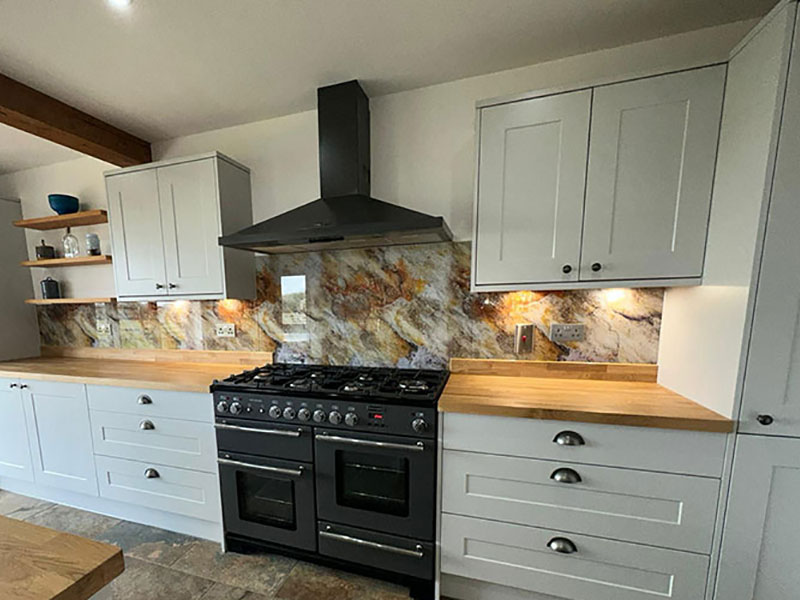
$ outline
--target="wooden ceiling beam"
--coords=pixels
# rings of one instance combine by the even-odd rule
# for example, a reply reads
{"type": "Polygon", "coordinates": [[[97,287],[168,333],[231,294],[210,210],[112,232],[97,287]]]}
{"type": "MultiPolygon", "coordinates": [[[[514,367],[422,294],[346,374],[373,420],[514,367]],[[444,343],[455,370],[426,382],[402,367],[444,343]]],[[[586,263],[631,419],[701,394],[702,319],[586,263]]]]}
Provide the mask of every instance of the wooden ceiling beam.
{"type": "Polygon", "coordinates": [[[0,122],[118,166],[129,166],[151,162],[152,158],[150,143],[104,122],[88,114],[6,76],[0,73],[0,122]]]}

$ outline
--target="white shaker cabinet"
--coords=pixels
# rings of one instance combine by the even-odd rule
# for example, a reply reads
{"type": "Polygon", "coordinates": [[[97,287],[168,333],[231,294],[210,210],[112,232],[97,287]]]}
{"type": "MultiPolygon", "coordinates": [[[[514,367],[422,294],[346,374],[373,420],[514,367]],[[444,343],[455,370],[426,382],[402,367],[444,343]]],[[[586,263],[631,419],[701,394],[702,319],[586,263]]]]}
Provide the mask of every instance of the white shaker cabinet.
{"type": "Polygon", "coordinates": [[[797,506],[800,495],[800,439],[776,438],[742,435],[738,439],[721,554],[716,595],[717,600],[784,600],[795,597],[800,586],[800,555],[797,544],[800,534],[800,521],[797,517],[797,506]]]}
{"type": "Polygon", "coordinates": [[[18,380],[0,379],[0,413],[2,417],[0,421],[0,477],[8,477],[28,481],[33,481],[33,470],[28,440],[28,432],[26,427],[22,391],[18,380]]]}
{"type": "Polygon", "coordinates": [[[204,155],[106,172],[117,294],[120,299],[196,299],[253,298],[255,293],[255,267],[252,253],[219,247],[219,236],[242,229],[252,223],[251,195],[249,170],[218,153],[204,155]]]}
{"type": "Polygon", "coordinates": [[[33,473],[36,484],[97,496],[98,494],[86,389],[83,384],[34,381],[22,381],[20,385],[23,392],[25,419],[33,463],[33,473]]]}
{"type": "Polygon", "coordinates": [[[544,93],[521,99],[491,101],[479,105],[478,169],[474,225],[472,287],[474,291],[501,291],[523,289],[576,289],[616,285],[657,286],[697,284],[701,282],[726,70],[724,64],[601,86],[565,93],[544,93]]]}

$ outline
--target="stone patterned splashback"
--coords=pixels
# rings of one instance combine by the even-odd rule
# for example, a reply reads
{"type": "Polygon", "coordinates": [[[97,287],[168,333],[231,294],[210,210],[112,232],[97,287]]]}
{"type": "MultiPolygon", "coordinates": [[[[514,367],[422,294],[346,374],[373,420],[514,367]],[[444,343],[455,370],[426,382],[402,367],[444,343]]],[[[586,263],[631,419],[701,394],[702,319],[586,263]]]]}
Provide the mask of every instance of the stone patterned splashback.
{"type": "Polygon", "coordinates": [[[437,244],[296,254],[259,257],[257,301],[190,301],[51,306],[38,308],[42,344],[51,346],[275,351],[276,362],[443,367],[450,357],[513,358],[514,323],[535,323],[535,350],[532,359],[656,363],[663,296],[662,289],[627,289],[551,292],[469,293],[470,243],[437,244]],[[545,336],[551,322],[578,322],[586,325],[586,341],[554,345],[545,336]],[[235,322],[236,338],[217,338],[214,330],[218,322],[235,322]],[[107,333],[97,326],[108,323],[107,333]]]}

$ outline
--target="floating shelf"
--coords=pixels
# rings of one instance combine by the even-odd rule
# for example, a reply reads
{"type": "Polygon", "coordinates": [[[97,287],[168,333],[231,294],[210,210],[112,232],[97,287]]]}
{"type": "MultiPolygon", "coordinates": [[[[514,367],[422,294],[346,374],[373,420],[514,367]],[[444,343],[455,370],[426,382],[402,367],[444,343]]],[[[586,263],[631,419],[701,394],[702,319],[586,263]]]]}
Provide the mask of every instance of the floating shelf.
{"type": "Polygon", "coordinates": [[[103,298],[69,298],[47,299],[28,299],[24,301],[28,304],[39,305],[78,304],[89,304],[108,303],[116,301],[116,298],[108,297],[103,298]]]}
{"type": "Polygon", "coordinates": [[[65,267],[82,266],[112,264],[112,257],[108,255],[101,255],[97,256],[83,256],[72,258],[59,258],[53,259],[31,260],[20,262],[21,266],[30,267],[42,267],[46,268],[65,267]]]}
{"type": "Polygon", "coordinates": [[[13,224],[18,227],[43,231],[57,229],[107,223],[108,222],[107,211],[103,210],[90,210],[64,215],[59,215],[16,221],[13,224]]]}

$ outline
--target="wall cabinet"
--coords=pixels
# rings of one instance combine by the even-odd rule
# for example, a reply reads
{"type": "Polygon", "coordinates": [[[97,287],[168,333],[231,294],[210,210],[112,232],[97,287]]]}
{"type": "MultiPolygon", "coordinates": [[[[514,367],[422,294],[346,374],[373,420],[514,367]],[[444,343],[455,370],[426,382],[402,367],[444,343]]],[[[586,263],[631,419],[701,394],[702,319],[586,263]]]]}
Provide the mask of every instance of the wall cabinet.
{"type": "Polygon", "coordinates": [[[28,440],[28,433],[25,423],[24,402],[19,380],[0,379],[0,413],[2,417],[0,421],[0,477],[8,477],[28,481],[33,481],[33,468],[28,440]]]}
{"type": "Polygon", "coordinates": [[[254,257],[251,253],[219,247],[217,240],[221,235],[239,230],[252,223],[250,175],[247,169],[218,153],[133,167],[106,173],[117,296],[121,299],[192,299],[253,298],[255,293],[254,257]]]}
{"type": "Polygon", "coordinates": [[[602,86],[579,91],[490,104],[479,108],[479,153],[473,248],[472,288],[477,291],[595,287],[614,285],[682,285],[701,282],[725,76],[725,66],[710,67],[602,86]]]}

